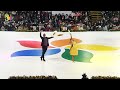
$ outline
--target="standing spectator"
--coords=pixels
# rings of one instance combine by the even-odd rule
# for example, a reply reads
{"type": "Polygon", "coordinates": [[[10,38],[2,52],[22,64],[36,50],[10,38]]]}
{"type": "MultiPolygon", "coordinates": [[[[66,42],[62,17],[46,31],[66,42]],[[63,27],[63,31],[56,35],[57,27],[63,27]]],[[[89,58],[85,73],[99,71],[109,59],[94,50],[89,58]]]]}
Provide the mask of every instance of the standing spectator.
{"type": "Polygon", "coordinates": [[[82,79],[88,79],[87,75],[86,74],[85,72],[82,76],[82,79]]]}

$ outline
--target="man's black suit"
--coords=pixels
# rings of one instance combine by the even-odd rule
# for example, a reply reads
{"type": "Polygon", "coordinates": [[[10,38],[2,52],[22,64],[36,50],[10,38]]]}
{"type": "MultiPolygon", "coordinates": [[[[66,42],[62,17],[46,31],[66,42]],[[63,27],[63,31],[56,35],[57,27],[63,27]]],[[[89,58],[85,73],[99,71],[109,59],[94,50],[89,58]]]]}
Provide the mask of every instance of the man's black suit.
{"type": "Polygon", "coordinates": [[[40,37],[42,40],[41,47],[42,45],[42,52],[41,61],[43,59],[45,62],[44,56],[46,52],[49,45],[49,40],[48,39],[54,38],[52,37],[42,37],[41,32],[40,33],[40,37]]]}

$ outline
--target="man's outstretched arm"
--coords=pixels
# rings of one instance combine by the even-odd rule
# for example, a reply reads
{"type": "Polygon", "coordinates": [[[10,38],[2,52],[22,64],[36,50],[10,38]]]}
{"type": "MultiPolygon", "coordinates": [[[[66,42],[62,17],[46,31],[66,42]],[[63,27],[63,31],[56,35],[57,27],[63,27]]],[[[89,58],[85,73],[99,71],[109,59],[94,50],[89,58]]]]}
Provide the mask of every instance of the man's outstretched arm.
{"type": "Polygon", "coordinates": [[[42,39],[43,38],[41,34],[41,30],[40,32],[40,38],[42,39]]]}
{"type": "Polygon", "coordinates": [[[48,37],[48,39],[55,38],[53,37],[48,37]]]}

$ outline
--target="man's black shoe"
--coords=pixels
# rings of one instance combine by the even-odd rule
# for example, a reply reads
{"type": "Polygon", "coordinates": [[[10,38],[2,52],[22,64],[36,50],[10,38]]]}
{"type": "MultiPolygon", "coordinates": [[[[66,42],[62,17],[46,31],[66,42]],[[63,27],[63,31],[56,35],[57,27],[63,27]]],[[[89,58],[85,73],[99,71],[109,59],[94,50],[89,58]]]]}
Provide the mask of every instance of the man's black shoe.
{"type": "Polygon", "coordinates": [[[42,57],[40,57],[41,59],[42,62],[42,57]]]}
{"type": "Polygon", "coordinates": [[[45,59],[42,60],[45,61],[45,59]]]}

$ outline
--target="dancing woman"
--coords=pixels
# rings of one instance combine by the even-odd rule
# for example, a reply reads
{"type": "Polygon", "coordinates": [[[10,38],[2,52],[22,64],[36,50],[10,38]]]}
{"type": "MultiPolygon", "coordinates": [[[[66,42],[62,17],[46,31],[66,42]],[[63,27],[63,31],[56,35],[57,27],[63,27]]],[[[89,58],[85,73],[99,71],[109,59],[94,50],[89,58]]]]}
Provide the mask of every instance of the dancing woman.
{"type": "Polygon", "coordinates": [[[70,55],[72,56],[72,60],[74,63],[75,59],[74,61],[75,57],[76,55],[77,57],[78,53],[77,42],[72,38],[72,34],[70,33],[71,38],[70,39],[70,45],[71,43],[70,51],[70,55]]]}

